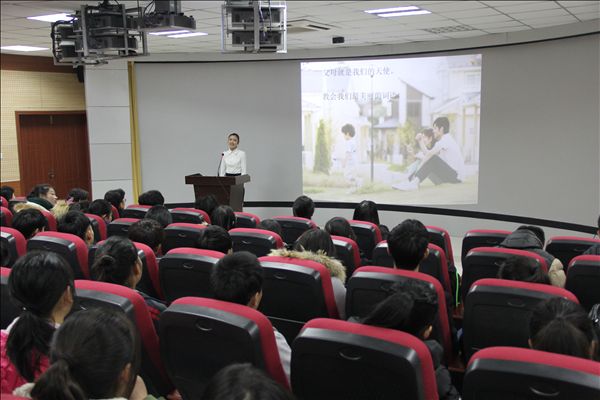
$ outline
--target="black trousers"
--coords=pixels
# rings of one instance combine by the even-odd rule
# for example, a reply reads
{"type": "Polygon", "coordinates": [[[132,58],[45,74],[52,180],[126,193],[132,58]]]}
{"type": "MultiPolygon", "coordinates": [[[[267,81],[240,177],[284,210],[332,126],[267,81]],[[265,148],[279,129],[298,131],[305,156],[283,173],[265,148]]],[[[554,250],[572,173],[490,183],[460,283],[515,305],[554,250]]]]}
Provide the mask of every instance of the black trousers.
{"type": "Polygon", "coordinates": [[[460,182],[457,177],[457,172],[453,169],[437,155],[432,157],[419,167],[414,176],[416,176],[422,183],[427,177],[436,185],[443,183],[458,183],[460,182]]]}

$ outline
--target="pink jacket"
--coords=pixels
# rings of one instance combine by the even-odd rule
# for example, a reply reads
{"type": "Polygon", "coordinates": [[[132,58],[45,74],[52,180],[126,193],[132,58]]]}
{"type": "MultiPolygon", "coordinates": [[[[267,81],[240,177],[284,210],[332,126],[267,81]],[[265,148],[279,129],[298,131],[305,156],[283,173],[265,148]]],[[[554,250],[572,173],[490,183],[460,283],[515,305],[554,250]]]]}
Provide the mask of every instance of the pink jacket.
{"type": "MultiPolygon", "coordinates": [[[[8,332],[2,330],[0,333],[0,393],[11,393],[17,388],[28,382],[19,374],[16,368],[10,360],[6,353],[6,345],[8,338],[8,332]]],[[[45,355],[40,358],[40,363],[35,374],[36,380],[49,366],[49,358],[45,355]]]]}

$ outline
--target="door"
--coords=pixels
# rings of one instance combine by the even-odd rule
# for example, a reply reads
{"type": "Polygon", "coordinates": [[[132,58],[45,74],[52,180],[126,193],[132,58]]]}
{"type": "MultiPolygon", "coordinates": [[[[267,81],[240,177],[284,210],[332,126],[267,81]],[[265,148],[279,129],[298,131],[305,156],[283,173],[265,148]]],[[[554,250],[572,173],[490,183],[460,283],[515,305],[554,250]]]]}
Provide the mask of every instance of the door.
{"type": "Polygon", "coordinates": [[[22,191],[26,194],[37,184],[48,183],[54,187],[59,198],[65,198],[71,188],[78,187],[91,191],[91,185],[88,137],[85,111],[80,112],[16,112],[20,170],[22,191]]]}

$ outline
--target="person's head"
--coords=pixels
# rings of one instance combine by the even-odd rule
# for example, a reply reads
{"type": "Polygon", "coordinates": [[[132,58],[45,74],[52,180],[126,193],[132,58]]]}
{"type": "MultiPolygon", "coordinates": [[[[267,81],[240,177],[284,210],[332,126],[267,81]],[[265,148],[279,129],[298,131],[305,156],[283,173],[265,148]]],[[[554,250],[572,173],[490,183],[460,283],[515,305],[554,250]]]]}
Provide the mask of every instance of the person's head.
{"type": "Polygon", "coordinates": [[[437,316],[438,302],[435,290],[429,286],[426,282],[411,279],[393,286],[391,295],[377,305],[373,311],[362,321],[364,324],[399,330],[405,332],[409,333],[421,339],[426,340],[430,336],[434,322],[437,316]]]}
{"type": "Polygon", "coordinates": [[[173,222],[172,216],[168,209],[163,205],[156,205],[149,208],[145,216],[146,219],[152,219],[156,221],[164,228],[173,222]]]}
{"type": "Polygon", "coordinates": [[[545,243],[545,234],[542,228],[541,228],[537,226],[527,225],[523,225],[519,227],[518,226],[517,231],[520,231],[525,230],[529,231],[535,235],[539,240],[541,244],[541,247],[543,247],[545,243]]]}
{"type": "Polygon", "coordinates": [[[11,201],[15,196],[14,194],[15,190],[11,186],[5,185],[4,185],[0,187],[0,196],[5,198],[7,201],[11,201]]]}
{"type": "Polygon", "coordinates": [[[331,235],[336,236],[340,236],[349,238],[355,241],[357,240],[356,236],[348,221],[342,217],[333,217],[327,222],[325,226],[325,230],[331,235]]]}
{"type": "Polygon", "coordinates": [[[216,207],[220,206],[215,196],[211,194],[208,195],[203,196],[196,199],[195,204],[195,208],[204,211],[210,216],[216,207]]]}
{"type": "Polygon", "coordinates": [[[265,220],[261,220],[257,227],[259,229],[270,231],[277,234],[281,237],[282,235],[281,225],[275,220],[273,219],[263,219],[265,220]]]}
{"type": "Polygon", "coordinates": [[[348,123],[349,124],[345,124],[341,129],[341,131],[344,135],[347,140],[354,137],[355,135],[355,129],[353,125],[348,123]]]}
{"type": "Polygon", "coordinates": [[[424,140],[424,144],[425,144],[427,148],[431,148],[435,141],[435,137],[433,129],[429,128],[426,128],[421,132],[423,136],[424,140]]]}
{"type": "Polygon", "coordinates": [[[111,204],[107,201],[103,199],[96,199],[91,202],[88,208],[88,213],[96,215],[103,219],[108,223],[112,221],[112,211],[111,204]]]}
{"type": "Polygon", "coordinates": [[[421,261],[428,256],[429,235],[427,229],[420,221],[412,219],[407,219],[395,227],[390,233],[387,240],[388,244],[388,251],[394,260],[395,268],[410,270],[417,270],[421,261]]]}
{"type": "Polygon", "coordinates": [[[256,309],[259,305],[262,297],[262,289],[264,277],[263,269],[256,256],[251,253],[245,251],[241,251],[227,255],[218,261],[215,265],[212,270],[210,281],[215,299],[248,306],[256,309]]]}
{"type": "Polygon", "coordinates": [[[449,132],[450,128],[450,123],[447,117],[439,117],[434,120],[433,125],[433,129],[434,135],[436,140],[438,140],[445,134],[449,132]]]}
{"type": "Polygon", "coordinates": [[[217,225],[222,227],[226,230],[231,230],[229,229],[235,228],[236,222],[236,218],[235,214],[233,210],[230,206],[225,205],[221,205],[214,209],[210,217],[212,225],[217,225]]]}
{"type": "Polygon", "coordinates": [[[233,400],[293,400],[294,396],[260,369],[246,363],[247,364],[232,364],[222,369],[210,379],[206,387],[201,400],[220,400],[224,399],[233,400]]]}
{"type": "Polygon", "coordinates": [[[66,200],[58,200],[54,206],[50,211],[53,215],[57,221],[59,221],[64,218],[64,217],[70,210],[70,206],[66,200]]]}
{"type": "Polygon", "coordinates": [[[232,252],[232,239],[228,232],[220,226],[216,225],[210,225],[203,229],[197,241],[197,248],[218,251],[225,254],[228,254],[232,252]]]}
{"type": "Polygon", "coordinates": [[[119,188],[119,189],[110,190],[106,192],[104,196],[104,200],[108,201],[110,204],[119,210],[125,209],[125,194],[124,190],[119,188]]]}
{"type": "Polygon", "coordinates": [[[540,267],[538,267],[534,259],[528,257],[514,256],[507,259],[500,267],[497,278],[502,279],[534,283],[551,284],[549,277],[540,267]]]}
{"type": "Polygon", "coordinates": [[[380,224],[378,212],[376,203],[372,201],[368,200],[362,200],[356,207],[354,211],[353,218],[355,220],[365,221],[373,223],[378,225],[380,224]]]}
{"type": "Polygon", "coordinates": [[[165,200],[161,192],[157,190],[150,190],[139,195],[138,200],[138,204],[141,205],[153,206],[158,205],[164,205],[165,200]]]}
{"type": "Polygon", "coordinates": [[[22,233],[25,239],[29,239],[39,232],[44,231],[46,226],[46,219],[42,213],[39,210],[31,208],[32,209],[25,209],[17,213],[14,217],[12,223],[12,227],[22,233]]]}
{"type": "Polygon", "coordinates": [[[69,210],[73,210],[80,211],[87,213],[89,208],[90,202],[89,200],[81,200],[78,202],[69,204],[69,210]]]}
{"type": "Polygon", "coordinates": [[[137,250],[133,243],[127,238],[119,236],[111,236],[96,249],[95,259],[90,270],[92,279],[99,281],[116,284],[132,288],[134,288],[140,280],[142,275],[142,263],[138,256],[137,250]]]}
{"type": "Polygon", "coordinates": [[[584,310],[580,305],[560,297],[556,297],[538,303],[532,312],[529,323],[530,338],[529,343],[533,349],[585,358],[592,358],[597,350],[598,344],[592,323],[584,310]]]}
{"type": "Polygon", "coordinates": [[[72,307],[74,295],[74,283],[72,269],[60,255],[52,252],[36,251],[30,252],[19,258],[11,270],[8,281],[8,288],[11,300],[24,310],[10,332],[7,343],[7,355],[22,376],[28,381],[33,381],[35,372],[38,368],[40,354],[48,355],[52,336],[55,330],[55,324],[61,324],[72,307]]]}
{"type": "Polygon", "coordinates": [[[231,151],[235,150],[238,146],[240,141],[239,135],[236,133],[230,133],[228,136],[228,146],[231,151]]]}
{"type": "Polygon", "coordinates": [[[299,197],[294,201],[292,209],[294,217],[300,217],[304,218],[311,219],[314,213],[315,207],[313,200],[307,196],[303,195],[299,197]]]}
{"type": "Polygon", "coordinates": [[[88,200],[89,194],[85,189],[79,188],[74,188],[69,191],[68,195],[68,199],[72,202],[79,202],[83,200],[88,200]]]}
{"type": "Polygon", "coordinates": [[[55,190],[51,185],[47,184],[38,184],[33,188],[28,196],[29,197],[41,198],[47,201],[52,205],[56,204],[58,198],[56,194],[55,190]]]}
{"type": "Polygon", "coordinates": [[[83,239],[85,243],[89,245],[93,244],[95,239],[93,229],[90,220],[85,214],[80,211],[70,211],[65,214],[63,218],[58,221],[57,230],[60,232],[73,234],[83,239]]]}
{"type": "Polygon", "coordinates": [[[315,229],[310,229],[304,232],[295,242],[293,248],[298,251],[308,251],[316,253],[320,252],[330,257],[335,257],[336,255],[335,247],[329,233],[321,229],[317,228],[315,229]]]}
{"type": "Polygon", "coordinates": [[[53,340],[50,359],[51,364],[47,371],[40,376],[31,392],[32,399],[70,399],[77,400],[90,399],[129,398],[133,390],[141,362],[140,343],[134,326],[122,312],[108,308],[94,308],[74,313],[58,330],[53,340]]]}
{"type": "Polygon", "coordinates": [[[129,227],[128,236],[131,241],[145,244],[151,248],[155,254],[160,253],[165,234],[163,228],[156,220],[145,218],[136,222],[129,227]]]}

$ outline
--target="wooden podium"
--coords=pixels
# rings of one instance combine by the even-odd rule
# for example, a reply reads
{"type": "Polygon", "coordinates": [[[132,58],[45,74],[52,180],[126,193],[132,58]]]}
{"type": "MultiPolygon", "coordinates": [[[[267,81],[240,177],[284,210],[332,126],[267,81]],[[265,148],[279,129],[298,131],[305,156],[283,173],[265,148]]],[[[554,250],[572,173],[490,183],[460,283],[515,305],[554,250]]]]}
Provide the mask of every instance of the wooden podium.
{"type": "Polygon", "coordinates": [[[236,211],[242,211],[244,194],[244,183],[251,181],[249,175],[231,176],[204,176],[200,174],[185,175],[185,183],[193,185],[196,199],[211,194],[215,196],[219,204],[231,206],[236,211]]]}

